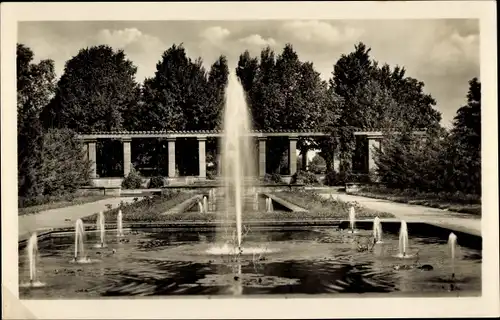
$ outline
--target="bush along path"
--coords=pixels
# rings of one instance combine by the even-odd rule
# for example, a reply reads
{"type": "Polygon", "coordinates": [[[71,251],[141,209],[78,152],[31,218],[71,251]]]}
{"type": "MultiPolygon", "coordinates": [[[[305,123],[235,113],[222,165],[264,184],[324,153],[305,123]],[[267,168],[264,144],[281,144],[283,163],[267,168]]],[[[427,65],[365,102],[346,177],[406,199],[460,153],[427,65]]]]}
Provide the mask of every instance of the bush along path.
{"type": "Polygon", "coordinates": [[[481,201],[480,196],[467,194],[455,193],[427,193],[417,192],[410,190],[399,190],[384,188],[365,187],[355,192],[348,192],[347,194],[392,201],[394,202],[418,205],[446,210],[461,213],[465,213],[481,217],[481,201]]]}

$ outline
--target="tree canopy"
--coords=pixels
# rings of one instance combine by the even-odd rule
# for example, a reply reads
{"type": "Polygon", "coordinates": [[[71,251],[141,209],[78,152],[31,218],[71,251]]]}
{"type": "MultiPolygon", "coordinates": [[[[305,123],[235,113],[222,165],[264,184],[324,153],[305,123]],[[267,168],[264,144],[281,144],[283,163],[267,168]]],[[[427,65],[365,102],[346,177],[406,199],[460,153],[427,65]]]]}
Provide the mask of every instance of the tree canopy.
{"type": "Polygon", "coordinates": [[[18,195],[23,198],[36,198],[41,196],[59,194],[64,192],[71,193],[79,186],[88,182],[89,170],[89,162],[84,160],[83,145],[76,139],[74,131],[69,130],[44,130],[41,120],[41,113],[54,96],[55,88],[55,77],[53,60],[42,60],[38,64],[33,63],[34,55],[31,49],[21,44],[17,44],[17,75],[18,147],[18,195]]]}
{"type": "Polygon", "coordinates": [[[44,119],[47,127],[70,128],[80,132],[122,130],[124,128],[125,118],[128,112],[137,105],[139,97],[139,87],[135,80],[136,68],[131,61],[126,58],[125,53],[121,50],[115,51],[110,46],[101,45],[82,49],[74,57],[67,61],[62,75],[58,83],[54,100],[48,104],[44,113],[44,119]]]}

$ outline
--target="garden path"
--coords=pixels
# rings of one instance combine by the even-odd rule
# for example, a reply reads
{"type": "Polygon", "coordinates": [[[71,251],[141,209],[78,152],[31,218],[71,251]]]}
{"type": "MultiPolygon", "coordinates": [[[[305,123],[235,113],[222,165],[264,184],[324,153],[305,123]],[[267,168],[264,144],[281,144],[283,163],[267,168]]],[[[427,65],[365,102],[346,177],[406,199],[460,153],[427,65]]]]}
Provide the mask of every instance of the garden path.
{"type": "Polygon", "coordinates": [[[361,196],[350,195],[336,191],[328,193],[320,193],[324,197],[333,197],[345,202],[356,202],[365,207],[378,211],[391,213],[398,219],[404,220],[408,222],[423,222],[447,228],[456,231],[464,232],[475,235],[481,236],[481,221],[480,217],[467,214],[453,212],[440,209],[417,205],[398,203],[386,200],[370,198],[361,196]]]}
{"type": "MultiPolygon", "coordinates": [[[[68,227],[74,225],[76,220],[99,212],[108,210],[106,205],[111,205],[115,209],[122,201],[125,203],[129,203],[133,201],[134,197],[118,197],[114,198],[110,198],[88,203],[43,211],[39,212],[35,214],[19,216],[18,221],[19,239],[26,237],[26,235],[34,231],[62,227],[68,227]]],[[[141,197],[136,197],[140,199],[141,197]]]]}

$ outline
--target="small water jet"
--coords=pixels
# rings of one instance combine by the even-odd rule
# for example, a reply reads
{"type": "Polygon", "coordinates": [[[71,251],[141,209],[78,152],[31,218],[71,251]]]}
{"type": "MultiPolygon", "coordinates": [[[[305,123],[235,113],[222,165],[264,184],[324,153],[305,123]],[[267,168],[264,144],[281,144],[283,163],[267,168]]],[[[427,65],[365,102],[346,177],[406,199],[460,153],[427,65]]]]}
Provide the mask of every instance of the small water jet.
{"type": "Polygon", "coordinates": [[[373,225],[373,236],[376,244],[377,243],[382,243],[382,227],[381,222],[379,217],[378,216],[374,218],[373,225]]]}
{"type": "Polygon", "coordinates": [[[33,232],[28,240],[27,247],[27,252],[29,268],[29,277],[30,279],[28,283],[21,284],[21,287],[43,287],[45,284],[39,281],[37,274],[37,262],[39,258],[38,253],[38,241],[37,232],[33,232]]]}
{"type": "Polygon", "coordinates": [[[214,189],[210,189],[209,192],[209,196],[208,201],[209,203],[209,207],[211,211],[216,211],[216,190],[214,189]]]}
{"type": "Polygon", "coordinates": [[[272,213],[274,209],[273,208],[273,203],[271,198],[269,197],[267,198],[266,199],[266,211],[270,213],[271,211],[272,213]]]}
{"type": "Polygon", "coordinates": [[[401,223],[400,231],[399,236],[399,252],[398,257],[403,258],[407,258],[411,257],[408,253],[409,242],[408,237],[408,232],[407,225],[406,221],[402,220],[401,223]]]}
{"type": "Polygon", "coordinates": [[[354,206],[350,206],[349,213],[349,233],[356,233],[355,226],[355,211],[354,206]]]}
{"type": "Polygon", "coordinates": [[[203,213],[204,211],[204,210],[203,206],[202,201],[198,200],[198,205],[199,213],[203,213]]]}
{"type": "Polygon", "coordinates": [[[253,209],[254,211],[258,211],[259,209],[259,197],[257,192],[255,192],[253,196],[253,209]]]}
{"type": "Polygon", "coordinates": [[[85,232],[83,222],[81,219],[77,219],[75,225],[75,246],[74,257],[73,262],[82,263],[86,263],[90,262],[90,259],[85,256],[84,244],[84,240],[85,232]]]}
{"type": "Polygon", "coordinates": [[[122,237],[124,236],[123,229],[122,221],[123,219],[122,211],[120,210],[118,211],[117,220],[117,235],[118,237],[122,237]]]}
{"type": "Polygon", "coordinates": [[[452,272],[452,279],[455,279],[455,255],[457,239],[457,237],[453,232],[449,234],[448,243],[450,250],[451,264],[452,272]]]}
{"type": "Polygon", "coordinates": [[[106,247],[105,240],[105,217],[103,212],[101,210],[98,215],[98,218],[96,222],[96,228],[100,233],[100,243],[95,246],[97,248],[104,248],[106,247]]]}
{"type": "Polygon", "coordinates": [[[203,196],[203,202],[202,200],[203,208],[204,213],[207,213],[208,211],[208,200],[207,196],[203,196]]]}

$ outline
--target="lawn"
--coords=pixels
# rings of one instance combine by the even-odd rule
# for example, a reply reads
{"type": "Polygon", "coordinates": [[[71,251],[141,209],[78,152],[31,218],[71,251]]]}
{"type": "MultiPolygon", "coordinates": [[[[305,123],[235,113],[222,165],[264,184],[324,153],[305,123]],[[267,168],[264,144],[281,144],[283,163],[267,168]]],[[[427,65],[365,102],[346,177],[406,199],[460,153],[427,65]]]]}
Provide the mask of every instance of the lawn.
{"type": "Polygon", "coordinates": [[[456,193],[429,193],[419,192],[412,190],[398,190],[381,187],[364,187],[357,191],[351,194],[358,195],[372,198],[388,200],[401,203],[420,205],[452,211],[462,213],[466,213],[481,216],[481,199],[479,195],[475,195],[456,193]]]}
{"type": "MultiPolygon", "coordinates": [[[[89,203],[109,198],[113,196],[97,195],[92,196],[82,196],[76,197],[74,196],[56,197],[49,199],[48,198],[46,203],[34,205],[21,207],[18,208],[18,215],[34,214],[42,211],[61,208],[88,203],[89,203]]],[[[22,206],[23,204],[21,201],[20,204],[22,206]]]]}

